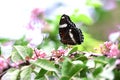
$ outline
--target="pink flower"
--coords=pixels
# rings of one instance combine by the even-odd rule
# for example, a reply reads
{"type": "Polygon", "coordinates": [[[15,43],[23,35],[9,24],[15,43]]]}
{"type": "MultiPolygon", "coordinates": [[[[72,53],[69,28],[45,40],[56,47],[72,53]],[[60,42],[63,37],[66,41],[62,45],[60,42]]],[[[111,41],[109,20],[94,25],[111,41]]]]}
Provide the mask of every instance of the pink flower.
{"type": "Polygon", "coordinates": [[[42,9],[36,8],[31,12],[31,15],[30,20],[27,26],[26,27],[26,35],[25,36],[26,38],[29,42],[28,46],[32,47],[33,48],[34,48],[38,45],[43,41],[44,35],[42,31],[42,29],[46,26],[46,22],[44,16],[44,11],[42,9]]]}
{"type": "Polygon", "coordinates": [[[35,48],[34,53],[32,59],[35,60],[39,58],[45,58],[46,57],[46,53],[40,50],[36,49],[35,48]]]}
{"type": "Polygon", "coordinates": [[[117,59],[115,63],[116,65],[120,64],[120,59],[117,59]]]}
{"type": "Polygon", "coordinates": [[[110,50],[108,55],[111,57],[117,56],[120,55],[120,50],[119,50],[117,45],[113,44],[112,46],[111,44],[110,50]]]}
{"type": "Polygon", "coordinates": [[[61,49],[59,50],[54,50],[50,53],[52,53],[52,57],[54,57],[58,58],[64,55],[66,51],[67,50],[61,49]]]}
{"type": "Polygon", "coordinates": [[[9,65],[15,68],[19,68],[19,66],[22,62],[23,64],[23,61],[19,61],[11,64],[9,65]]]}
{"type": "Polygon", "coordinates": [[[100,48],[101,53],[109,57],[115,57],[120,56],[120,50],[118,49],[118,45],[111,42],[105,42],[104,45],[101,45],[100,48]]]}
{"type": "Polygon", "coordinates": [[[8,64],[6,60],[2,57],[0,57],[0,73],[9,66],[8,65],[8,64]]]}
{"type": "Polygon", "coordinates": [[[105,43],[104,41],[104,46],[109,49],[110,49],[111,45],[112,45],[112,42],[108,41],[110,42],[107,41],[105,43]]]}
{"type": "Polygon", "coordinates": [[[31,17],[30,22],[29,22],[27,27],[25,27],[29,30],[30,28],[30,30],[34,30],[36,26],[37,27],[40,28],[42,24],[43,26],[45,22],[43,17],[44,15],[44,11],[42,9],[36,8],[32,10],[34,11],[31,12],[31,17]]]}
{"type": "Polygon", "coordinates": [[[42,9],[36,8],[30,13],[32,13],[31,18],[35,19],[33,18],[39,18],[40,14],[44,14],[44,11],[42,9]]]}

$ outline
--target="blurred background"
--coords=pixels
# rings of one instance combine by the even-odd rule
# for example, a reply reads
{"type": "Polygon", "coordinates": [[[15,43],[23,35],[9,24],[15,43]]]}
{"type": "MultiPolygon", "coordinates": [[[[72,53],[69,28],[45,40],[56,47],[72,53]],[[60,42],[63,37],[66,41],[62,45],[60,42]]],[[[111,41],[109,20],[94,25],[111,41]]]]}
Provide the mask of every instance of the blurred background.
{"type": "Polygon", "coordinates": [[[16,45],[20,45],[29,46],[33,48],[38,47],[36,48],[43,49],[49,52],[49,50],[58,48],[61,46],[65,46],[60,42],[59,33],[58,35],[59,21],[62,14],[66,14],[70,16],[71,20],[75,23],[77,27],[81,29],[83,33],[85,39],[82,45],[76,45],[79,46],[80,50],[86,50],[91,51],[95,48],[101,43],[107,41],[111,41],[117,43],[119,42],[120,32],[120,9],[119,11],[120,5],[120,0],[2,0],[4,1],[0,1],[0,11],[1,9],[0,16],[0,39],[1,53],[9,53],[11,49],[11,46],[16,45]]]}

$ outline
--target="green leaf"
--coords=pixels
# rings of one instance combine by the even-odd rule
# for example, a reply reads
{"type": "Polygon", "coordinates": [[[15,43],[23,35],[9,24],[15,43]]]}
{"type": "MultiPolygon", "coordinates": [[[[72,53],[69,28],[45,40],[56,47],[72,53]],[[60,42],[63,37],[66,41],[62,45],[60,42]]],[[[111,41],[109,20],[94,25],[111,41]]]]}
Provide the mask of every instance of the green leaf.
{"type": "Polygon", "coordinates": [[[99,56],[101,57],[97,57],[93,60],[97,63],[103,64],[103,65],[108,63],[109,62],[105,59],[108,59],[104,56],[99,56]]]}
{"type": "Polygon", "coordinates": [[[13,68],[9,69],[5,75],[4,74],[2,78],[5,80],[9,80],[7,79],[12,80],[17,80],[18,78],[18,74],[19,76],[20,70],[18,69],[13,68]]]}
{"type": "Polygon", "coordinates": [[[31,76],[32,68],[29,66],[26,66],[22,67],[21,71],[22,70],[20,74],[20,79],[23,80],[31,80],[31,76]]]}
{"type": "Polygon", "coordinates": [[[115,80],[119,80],[120,78],[120,70],[114,70],[114,76],[115,74],[114,79],[115,80]]]}
{"type": "Polygon", "coordinates": [[[94,68],[95,67],[95,63],[93,59],[92,61],[91,59],[87,61],[86,66],[89,68],[94,68]]]}
{"type": "Polygon", "coordinates": [[[79,60],[84,61],[88,60],[88,58],[82,54],[77,54],[77,56],[75,56],[76,60],[79,60]]]}
{"type": "Polygon", "coordinates": [[[108,80],[113,80],[114,76],[113,69],[114,71],[115,65],[111,66],[106,65],[103,69],[104,70],[100,73],[99,77],[100,76],[108,80]]]}
{"type": "Polygon", "coordinates": [[[101,65],[100,67],[96,68],[93,73],[93,74],[95,77],[100,73],[102,72],[103,68],[101,65]]]}
{"type": "Polygon", "coordinates": [[[26,46],[14,46],[12,51],[11,58],[13,62],[17,62],[21,60],[25,60],[27,56],[28,57],[32,57],[33,53],[33,52],[32,48],[30,48],[26,46]]]}
{"type": "Polygon", "coordinates": [[[78,47],[75,47],[71,49],[69,53],[70,54],[77,51],[78,49],[78,47]]]}
{"type": "Polygon", "coordinates": [[[74,75],[84,68],[84,67],[83,63],[79,60],[73,61],[73,63],[70,59],[66,58],[65,57],[65,61],[63,62],[62,71],[61,69],[62,75],[61,80],[63,80],[65,78],[70,78],[68,80],[74,75]]]}
{"type": "Polygon", "coordinates": [[[26,40],[25,36],[23,36],[23,37],[17,40],[16,39],[14,45],[20,45],[25,46],[30,42],[26,40]]]}
{"type": "Polygon", "coordinates": [[[69,80],[71,79],[67,76],[63,76],[59,79],[62,80],[69,80]]]}
{"type": "Polygon", "coordinates": [[[9,42],[11,40],[7,38],[1,38],[0,40],[0,44],[1,43],[9,42]]]}
{"type": "Polygon", "coordinates": [[[55,71],[56,73],[57,70],[53,62],[50,61],[45,59],[38,59],[37,61],[33,62],[31,62],[32,64],[40,67],[46,70],[51,71],[55,71]]]}
{"type": "Polygon", "coordinates": [[[0,57],[2,53],[1,52],[2,52],[1,49],[1,45],[0,47],[0,57]]]}
{"type": "Polygon", "coordinates": [[[86,74],[88,71],[88,67],[86,66],[80,73],[80,77],[83,78],[84,78],[88,75],[86,74]]]}
{"type": "Polygon", "coordinates": [[[41,69],[38,74],[37,74],[35,79],[38,79],[44,77],[45,73],[46,75],[47,70],[43,69],[41,69]]]}

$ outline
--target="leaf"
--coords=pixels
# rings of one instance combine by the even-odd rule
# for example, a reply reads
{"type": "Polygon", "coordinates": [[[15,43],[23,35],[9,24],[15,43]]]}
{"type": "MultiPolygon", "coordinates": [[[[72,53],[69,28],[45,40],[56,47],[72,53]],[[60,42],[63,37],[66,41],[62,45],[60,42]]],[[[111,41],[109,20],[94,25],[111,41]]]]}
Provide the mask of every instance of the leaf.
{"type": "Polygon", "coordinates": [[[60,80],[62,80],[66,78],[69,80],[74,75],[84,68],[84,64],[80,60],[73,61],[73,62],[70,60],[71,59],[65,58],[65,61],[63,63],[61,72],[62,72],[62,76],[60,80]],[[69,78],[69,79],[68,79],[69,78]]]}
{"type": "Polygon", "coordinates": [[[38,59],[37,61],[33,62],[31,62],[32,64],[40,67],[46,70],[51,71],[55,71],[56,73],[57,70],[53,62],[50,61],[45,59],[38,59]]]}
{"type": "Polygon", "coordinates": [[[72,47],[72,51],[71,49],[69,53],[70,54],[77,51],[78,49],[78,47],[74,47],[73,49],[72,47]]]}
{"type": "Polygon", "coordinates": [[[48,70],[41,69],[38,74],[37,74],[35,79],[38,79],[44,77],[44,76],[47,71],[48,70]]]}
{"type": "Polygon", "coordinates": [[[103,68],[101,65],[100,67],[96,68],[93,73],[93,74],[95,77],[100,73],[102,72],[103,68]]]}
{"type": "Polygon", "coordinates": [[[25,60],[26,57],[32,57],[33,50],[31,50],[33,49],[26,46],[22,46],[18,45],[20,46],[14,46],[12,51],[11,58],[13,62],[17,62],[21,60],[25,60]]]}
{"type": "Polygon", "coordinates": [[[69,80],[71,79],[67,76],[63,76],[63,78],[62,76],[60,80],[69,80]]]}
{"type": "Polygon", "coordinates": [[[25,46],[30,42],[26,40],[25,36],[24,36],[18,40],[15,40],[14,46],[15,45],[20,45],[25,46]]]}
{"type": "Polygon", "coordinates": [[[2,53],[1,49],[1,45],[0,47],[0,57],[2,53]]]}
{"type": "Polygon", "coordinates": [[[17,80],[18,78],[18,74],[19,76],[20,70],[18,69],[13,68],[9,69],[5,75],[4,74],[1,80],[17,80]]]}
{"type": "Polygon", "coordinates": [[[115,74],[114,79],[115,80],[119,80],[120,78],[120,70],[114,70],[114,76],[115,74]]]}
{"type": "Polygon", "coordinates": [[[93,60],[97,63],[104,64],[107,64],[109,62],[107,61],[105,56],[99,56],[101,57],[97,57],[93,60]]]}
{"type": "Polygon", "coordinates": [[[1,38],[0,40],[0,44],[1,43],[9,42],[11,40],[7,38],[1,38]]]}
{"type": "Polygon", "coordinates": [[[107,79],[108,80],[113,80],[114,76],[113,69],[115,68],[114,64],[113,66],[105,66],[103,70],[100,74],[100,76],[107,79]]]}
{"type": "Polygon", "coordinates": [[[86,64],[87,67],[88,65],[88,68],[94,68],[95,67],[95,63],[94,60],[88,60],[86,64]]]}
{"type": "Polygon", "coordinates": [[[21,68],[23,69],[22,70],[20,74],[20,80],[31,80],[31,76],[32,68],[29,66],[25,66],[21,68]]]}

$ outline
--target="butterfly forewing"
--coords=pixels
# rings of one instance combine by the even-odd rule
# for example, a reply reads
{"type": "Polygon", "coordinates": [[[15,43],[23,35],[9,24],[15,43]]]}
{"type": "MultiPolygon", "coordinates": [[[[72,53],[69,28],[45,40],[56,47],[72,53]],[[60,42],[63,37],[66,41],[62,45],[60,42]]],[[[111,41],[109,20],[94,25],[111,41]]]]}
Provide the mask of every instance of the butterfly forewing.
{"type": "Polygon", "coordinates": [[[61,15],[63,16],[61,17],[59,25],[60,25],[59,29],[59,33],[61,40],[62,43],[65,44],[73,45],[77,44],[81,44],[82,43],[84,38],[83,37],[81,30],[77,28],[75,24],[70,20],[69,16],[68,16],[64,14],[65,15],[61,15]]]}

